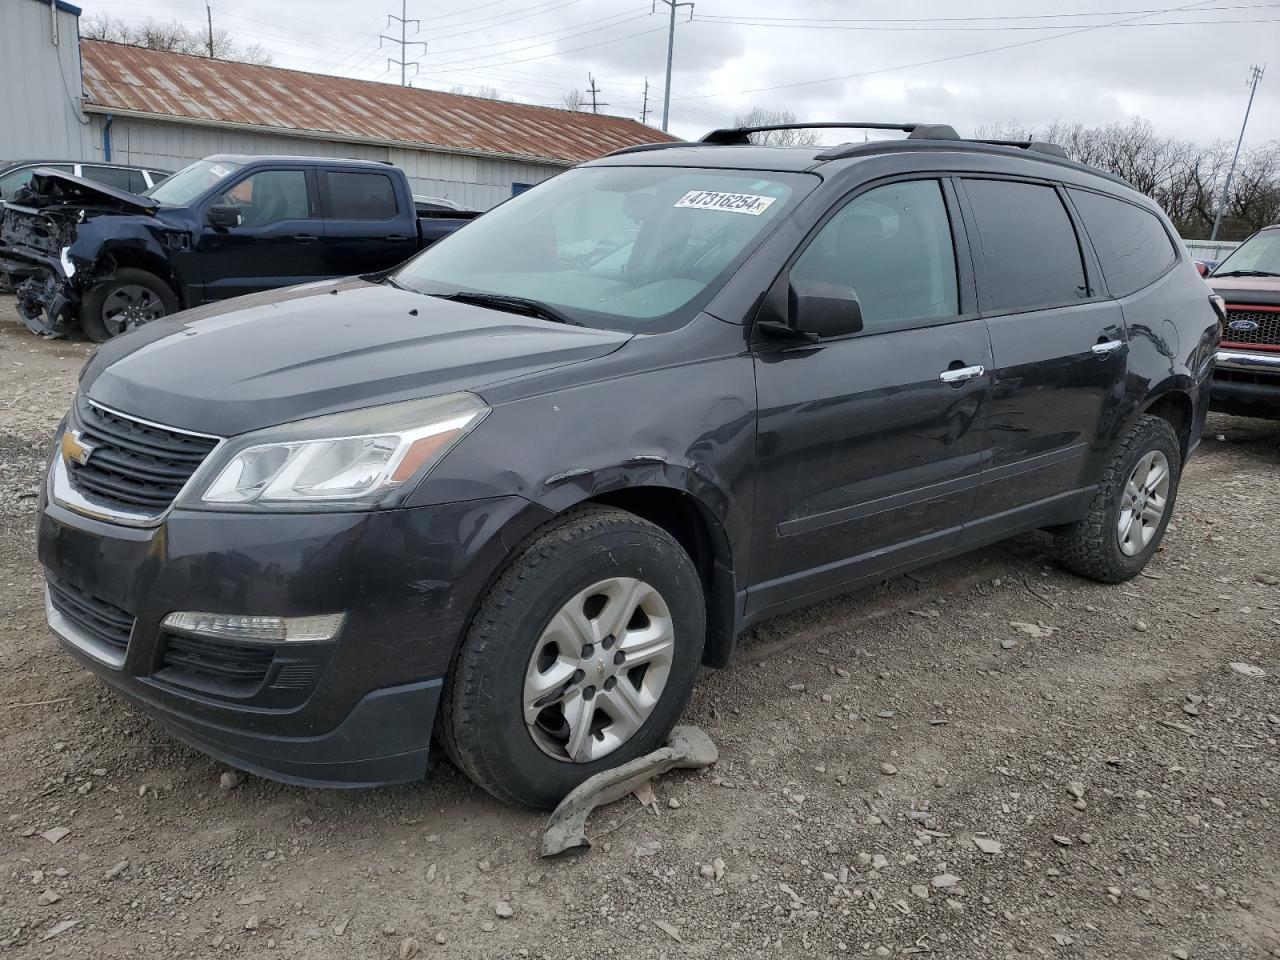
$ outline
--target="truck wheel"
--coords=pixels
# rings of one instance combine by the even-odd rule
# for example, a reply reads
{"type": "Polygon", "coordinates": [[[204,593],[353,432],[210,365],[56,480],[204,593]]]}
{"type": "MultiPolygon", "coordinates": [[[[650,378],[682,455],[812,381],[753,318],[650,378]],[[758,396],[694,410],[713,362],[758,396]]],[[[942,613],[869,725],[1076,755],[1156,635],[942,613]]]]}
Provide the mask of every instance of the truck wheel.
{"type": "Polygon", "coordinates": [[[1087,517],[1056,532],[1055,551],[1057,562],[1079,575],[1105,583],[1120,583],[1138,574],[1158,548],[1174,508],[1182,464],[1181,444],[1171,424],[1162,418],[1144,414],[1119,445],[1103,477],[1087,517]]]}
{"type": "Polygon", "coordinates": [[[505,802],[548,808],[591,775],[646,754],[660,746],[687,702],[701,662],[705,635],[705,609],[699,576],[684,548],[664,530],[626,511],[590,505],[562,516],[523,547],[481,602],[445,685],[440,709],[440,739],[456,765],[478,785],[505,802]]]}
{"type": "Polygon", "coordinates": [[[82,299],[79,314],[83,330],[90,340],[100,343],[151,321],[176,312],[178,308],[177,299],[170,287],[158,277],[146,271],[134,268],[121,268],[109,279],[93,287],[82,299]]]}

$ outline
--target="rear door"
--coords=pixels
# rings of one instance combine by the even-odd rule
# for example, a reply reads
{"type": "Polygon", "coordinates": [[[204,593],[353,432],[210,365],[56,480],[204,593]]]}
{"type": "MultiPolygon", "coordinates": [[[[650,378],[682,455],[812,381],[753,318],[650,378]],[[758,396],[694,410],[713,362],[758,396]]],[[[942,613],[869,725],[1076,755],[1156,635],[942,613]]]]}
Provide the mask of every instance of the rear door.
{"type": "Polygon", "coordinates": [[[197,251],[205,286],[205,300],[217,300],[322,279],[331,275],[324,272],[318,242],[320,229],[313,179],[306,168],[284,166],[247,171],[200,204],[201,223],[197,251]],[[211,206],[235,207],[240,213],[240,225],[222,228],[210,226],[205,217],[211,206]]]}
{"type": "Polygon", "coordinates": [[[977,421],[989,386],[990,346],[985,323],[978,315],[953,191],[945,179],[930,178],[889,183],[859,192],[830,215],[791,266],[787,277],[852,286],[859,298],[865,327],[858,334],[806,345],[766,339],[755,346],[758,410],[755,539],[748,606],[752,613],[785,606],[944,551],[955,544],[970,513],[984,458],[977,421]]]}
{"type": "Polygon", "coordinates": [[[1100,458],[1104,457],[1123,394],[1128,348],[1121,308],[1105,294],[1092,251],[1083,239],[1061,188],[1051,183],[1018,179],[970,178],[962,180],[980,298],[990,331],[995,376],[983,426],[993,459],[983,477],[970,536],[976,540],[997,537],[1002,530],[1050,520],[1064,504],[1095,480],[1100,458]]]}
{"type": "Polygon", "coordinates": [[[322,254],[326,272],[335,277],[371,273],[392,267],[417,252],[417,211],[398,194],[395,180],[390,172],[327,169],[318,172],[323,218],[322,254]]]}

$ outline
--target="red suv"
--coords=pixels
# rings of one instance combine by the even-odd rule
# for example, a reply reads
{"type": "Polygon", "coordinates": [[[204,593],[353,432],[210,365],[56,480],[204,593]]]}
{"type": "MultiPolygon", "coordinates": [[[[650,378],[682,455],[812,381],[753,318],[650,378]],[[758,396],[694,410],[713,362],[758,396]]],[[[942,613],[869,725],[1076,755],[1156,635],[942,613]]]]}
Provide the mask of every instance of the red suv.
{"type": "Polygon", "coordinates": [[[1280,225],[1272,225],[1256,233],[1230,254],[1206,279],[1226,304],[1222,339],[1212,383],[1210,404],[1213,409],[1240,415],[1280,418],[1280,225]]]}

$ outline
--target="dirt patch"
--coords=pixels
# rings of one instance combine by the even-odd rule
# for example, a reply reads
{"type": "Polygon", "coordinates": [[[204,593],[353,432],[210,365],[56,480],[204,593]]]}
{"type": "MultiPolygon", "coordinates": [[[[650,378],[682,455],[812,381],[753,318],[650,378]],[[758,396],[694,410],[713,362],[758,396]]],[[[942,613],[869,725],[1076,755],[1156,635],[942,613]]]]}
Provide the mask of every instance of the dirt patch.
{"type": "Polygon", "coordinates": [[[1027,536],[762,625],[748,637],[730,669],[704,674],[683,721],[705,727],[720,748],[721,762],[706,773],[670,775],[657,785],[659,816],[628,800],[603,809],[591,821],[592,850],[550,862],[537,859],[542,817],[496,804],[442,762],[425,784],[356,793],[306,791],[250,777],[224,790],[220,765],[180,745],[60,654],[45,628],[34,544],[34,495],[54,427],[69,403],[88,344],[37,341],[19,325],[6,298],[0,306],[0,660],[0,949],[16,956],[361,958],[891,956],[978,958],[1043,956],[1251,958],[1280,954],[1280,585],[1280,484],[1280,424],[1217,417],[1185,476],[1176,521],[1148,574],[1120,588],[1089,584],[1047,563],[1043,534],[1027,536]],[[1233,661],[1262,668],[1261,678],[1238,673],[1233,661]],[[1044,625],[1039,638],[1010,623],[1044,625]]]}

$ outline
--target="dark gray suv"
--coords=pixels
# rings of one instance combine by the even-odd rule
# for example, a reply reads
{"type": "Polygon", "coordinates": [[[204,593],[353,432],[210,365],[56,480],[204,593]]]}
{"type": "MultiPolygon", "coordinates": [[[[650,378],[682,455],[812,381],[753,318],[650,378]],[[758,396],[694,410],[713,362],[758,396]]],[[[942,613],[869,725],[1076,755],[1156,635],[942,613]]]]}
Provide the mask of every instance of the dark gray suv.
{"type": "Polygon", "coordinates": [[[73,656],[188,742],[239,767],[296,783],[357,786],[423,777],[433,732],[461,769],[494,795],[524,804],[551,805],[586,777],[655,749],[678,718],[702,665],[725,666],[742,631],[765,618],[1027,530],[1049,529],[1065,567],[1108,584],[1134,577],[1157,549],[1175,506],[1181,467],[1200,441],[1221,311],[1159,207],[1117,179],[1070,161],[1051,144],[964,141],[949,127],[904,124],[907,139],[816,148],[754,147],[748,130],[717,131],[702,142],[633,149],[581,166],[517,196],[392,272],[247,296],[169,317],[103,345],[87,366],[52,456],[38,530],[50,625],[73,656]]]}

